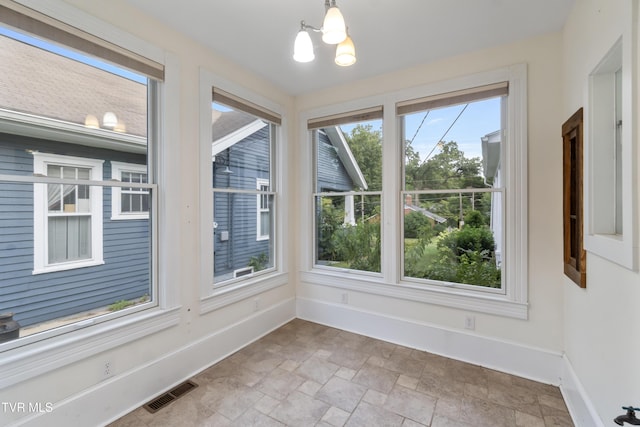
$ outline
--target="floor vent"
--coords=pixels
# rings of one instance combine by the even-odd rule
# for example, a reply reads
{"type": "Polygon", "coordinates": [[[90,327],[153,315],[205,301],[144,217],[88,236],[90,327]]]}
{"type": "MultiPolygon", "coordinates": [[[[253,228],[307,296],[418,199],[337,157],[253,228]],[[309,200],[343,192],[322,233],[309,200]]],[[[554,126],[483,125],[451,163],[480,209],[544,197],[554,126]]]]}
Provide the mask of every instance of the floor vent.
{"type": "Polygon", "coordinates": [[[166,406],[173,401],[184,395],[198,386],[197,384],[190,380],[182,383],[174,388],[168,392],[156,398],[143,406],[145,409],[151,413],[154,413],[166,406]]]}

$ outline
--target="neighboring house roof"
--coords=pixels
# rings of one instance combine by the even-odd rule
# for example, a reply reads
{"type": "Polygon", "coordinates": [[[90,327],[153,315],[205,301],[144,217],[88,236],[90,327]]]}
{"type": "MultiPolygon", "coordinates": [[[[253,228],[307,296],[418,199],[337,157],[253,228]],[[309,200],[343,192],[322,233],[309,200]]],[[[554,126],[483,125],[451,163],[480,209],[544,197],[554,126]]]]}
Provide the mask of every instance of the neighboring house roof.
{"type": "Polygon", "coordinates": [[[323,129],[332,145],[336,148],[338,157],[341,161],[344,167],[355,186],[364,190],[368,189],[368,185],[360,168],[347,143],[343,133],[337,125],[333,127],[327,127],[323,129]]]}
{"type": "Polygon", "coordinates": [[[405,214],[409,212],[406,211],[418,212],[435,221],[439,223],[443,223],[446,222],[446,219],[432,212],[428,211],[428,210],[418,206],[405,204],[404,207],[405,214]]]}
{"type": "Polygon", "coordinates": [[[485,178],[491,178],[495,177],[500,167],[501,149],[501,134],[500,130],[498,130],[481,137],[482,151],[482,164],[485,178]]]}
{"type": "Polygon", "coordinates": [[[216,155],[266,126],[268,124],[262,120],[243,112],[234,110],[222,112],[214,109],[212,112],[212,160],[215,160],[216,155]]]}
{"type": "Polygon", "coordinates": [[[127,134],[146,137],[147,131],[147,89],[145,85],[29,45],[0,35],[0,64],[11,65],[3,67],[0,77],[0,109],[10,110],[82,125],[89,114],[101,121],[106,112],[113,112],[117,117],[119,122],[125,125],[127,134]]]}

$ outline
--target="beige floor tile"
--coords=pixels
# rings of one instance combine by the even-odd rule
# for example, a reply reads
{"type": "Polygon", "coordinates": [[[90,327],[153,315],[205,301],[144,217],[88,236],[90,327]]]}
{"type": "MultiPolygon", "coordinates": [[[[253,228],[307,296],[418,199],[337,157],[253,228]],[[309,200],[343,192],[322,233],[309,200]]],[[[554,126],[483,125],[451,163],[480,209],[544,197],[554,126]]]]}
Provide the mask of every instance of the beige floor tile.
{"type": "Polygon", "coordinates": [[[323,359],[311,357],[305,361],[296,369],[295,373],[300,376],[317,382],[324,385],[340,367],[340,366],[323,359]]]}
{"type": "Polygon", "coordinates": [[[364,395],[362,400],[373,405],[382,406],[385,402],[388,396],[388,395],[377,391],[370,388],[364,395]]]}
{"type": "Polygon", "coordinates": [[[214,427],[236,426],[297,427],[383,426],[428,427],[572,427],[573,423],[558,388],[436,355],[309,322],[296,319],[193,377],[199,387],[153,414],[140,407],[113,423],[109,427],[183,426],[214,427]]]}
{"type": "Polygon", "coordinates": [[[232,423],[229,425],[236,427],[245,427],[249,426],[256,427],[285,427],[286,425],[258,411],[254,409],[250,409],[232,423]]]}
{"type": "Polygon", "coordinates": [[[545,427],[544,421],[541,417],[537,417],[529,414],[518,411],[516,411],[516,427],[545,427]]]}
{"type": "Polygon", "coordinates": [[[384,404],[384,408],[397,414],[423,424],[428,425],[432,418],[435,409],[436,399],[426,395],[397,385],[389,394],[384,404]]]}
{"type": "Polygon", "coordinates": [[[312,426],[320,420],[331,406],[323,402],[312,398],[302,393],[296,391],[292,393],[271,412],[270,416],[283,423],[290,426],[312,426]]]}
{"type": "Polygon", "coordinates": [[[337,407],[345,411],[352,412],[361,400],[367,390],[365,387],[351,382],[338,377],[333,377],[316,393],[315,398],[325,402],[335,407],[337,407]]]}
{"type": "Polygon", "coordinates": [[[361,402],[356,408],[347,422],[344,426],[351,427],[362,427],[383,426],[388,427],[401,426],[403,422],[403,417],[378,406],[372,405],[366,402],[361,402]]]}
{"type": "Polygon", "coordinates": [[[365,364],[354,377],[352,381],[368,388],[372,388],[386,394],[390,392],[400,375],[396,373],[383,368],[367,364],[365,364]]]}
{"type": "Polygon", "coordinates": [[[350,380],[354,377],[357,372],[356,370],[351,369],[344,367],[342,367],[338,369],[334,375],[338,377],[342,378],[346,380],[350,380]]]}
{"type": "Polygon", "coordinates": [[[323,385],[312,380],[307,380],[298,387],[298,391],[313,397],[319,391],[322,386],[323,385]]]}
{"type": "Polygon", "coordinates": [[[342,427],[346,422],[351,415],[350,411],[348,412],[336,407],[331,407],[325,414],[322,418],[321,422],[322,421],[334,427],[342,427]]]}
{"type": "Polygon", "coordinates": [[[403,423],[402,426],[403,427],[425,427],[425,425],[423,424],[418,423],[410,419],[406,418],[403,423]]]}
{"type": "Polygon", "coordinates": [[[278,400],[282,400],[299,387],[305,380],[304,378],[294,373],[278,368],[277,368],[262,379],[255,387],[255,389],[278,400]]]}
{"type": "Polygon", "coordinates": [[[268,395],[264,395],[254,406],[255,409],[264,414],[269,414],[280,402],[279,400],[275,399],[268,395]]]}
{"type": "Polygon", "coordinates": [[[399,376],[396,384],[404,387],[410,389],[414,390],[416,389],[420,379],[411,377],[401,374],[399,376]]]}

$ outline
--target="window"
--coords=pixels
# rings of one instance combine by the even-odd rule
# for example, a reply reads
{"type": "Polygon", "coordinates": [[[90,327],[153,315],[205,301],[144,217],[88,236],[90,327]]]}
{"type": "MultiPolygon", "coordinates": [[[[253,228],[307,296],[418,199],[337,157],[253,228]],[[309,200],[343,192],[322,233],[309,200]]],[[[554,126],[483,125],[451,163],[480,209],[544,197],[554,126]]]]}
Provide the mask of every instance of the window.
{"type": "Polygon", "coordinates": [[[404,277],[408,279],[421,279],[427,283],[503,289],[504,222],[503,205],[506,189],[503,167],[504,147],[507,143],[502,121],[508,86],[506,82],[397,104],[397,109],[402,122],[402,136],[404,156],[404,184],[402,213],[404,236],[404,277]]]}
{"type": "MultiPolygon", "coordinates": [[[[149,210],[149,193],[148,189],[137,187],[112,187],[112,220],[147,219],[149,210]]],[[[146,184],[148,179],[145,165],[138,165],[111,161],[112,175],[112,180],[119,181],[125,183],[146,184]]]]}
{"type": "Polygon", "coordinates": [[[304,283],[434,304],[523,319],[528,317],[527,247],[527,72],[525,63],[349,102],[354,113],[344,113],[344,103],[301,112],[301,138],[310,134],[311,143],[301,147],[301,159],[312,159],[302,184],[310,193],[310,202],[302,206],[303,239],[313,242],[302,256],[307,268],[299,274],[304,283]],[[366,147],[365,155],[358,147],[366,147]]]}
{"type": "Polygon", "coordinates": [[[631,32],[627,25],[623,35],[605,55],[589,77],[589,113],[586,119],[589,132],[585,154],[585,175],[586,179],[585,198],[585,249],[607,259],[633,270],[637,269],[637,185],[634,185],[635,174],[634,135],[636,134],[635,105],[632,94],[636,92],[634,74],[637,52],[633,47],[631,32]]]}
{"type": "Polygon", "coordinates": [[[4,89],[0,94],[0,208],[4,213],[0,218],[0,259],[12,261],[0,263],[0,273],[5,278],[0,285],[0,292],[7,297],[0,299],[0,312],[12,312],[20,325],[19,339],[0,344],[0,350],[9,350],[63,333],[76,331],[87,325],[97,325],[157,305],[154,224],[151,219],[155,214],[154,154],[159,81],[163,78],[164,69],[162,65],[16,3],[0,4],[0,84],[4,89]],[[107,213],[114,203],[122,215],[145,214],[146,220],[133,224],[110,220],[107,213]],[[108,174],[110,165],[114,165],[118,180],[113,182],[108,174]]]}
{"type": "Polygon", "coordinates": [[[381,273],[381,238],[382,142],[382,108],[375,108],[365,112],[356,112],[328,118],[317,118],[308,122],[315,154],[315,190],[313,195],[315,208],[315,265],[322,268],[345,269],[381,273]]]}
{"type": "Polygon", "coordinates": [[[262,193],[256,196],[257,200],[257,240],[262,240],[269,239],[271,219],[270,206],[270,198],[268,193],[270,189],[268,180],[262,179],[257,179],[257,190],[262,193]]]}
{"type": "Polygon", "coordinates": [[[212,140],[210,144],[213,198],[213,282],[215,286],[245,281],[255,276],[275,269],[275,243],[273,238],[275,222],[274,218],[276,195],[273,186],[275,169],[274,164],[277,131],[280,120],[278,115],[215,87],[213,93],[213,104],[210,104],[211,135],[212,140]]]}
{"type": "MultiPolygon", "coordinates": [[[[34,184],[34,274],[70,269],[103,263],[102,242],[102,187],[85,185],[55,183],[57,184],[34,184]]],[[[102,161],[47,154],[34,153],[34,173],[49,177],[76,181],[87,180],[102,180],[102,161]]]]}

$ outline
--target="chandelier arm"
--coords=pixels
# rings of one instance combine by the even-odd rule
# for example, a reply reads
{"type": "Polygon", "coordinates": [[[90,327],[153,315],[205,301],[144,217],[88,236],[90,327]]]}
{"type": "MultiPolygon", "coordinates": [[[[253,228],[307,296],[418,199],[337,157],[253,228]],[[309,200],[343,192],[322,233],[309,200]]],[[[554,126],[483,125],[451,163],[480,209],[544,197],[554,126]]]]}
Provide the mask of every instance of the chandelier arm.
{"type": "Polygon", "coordinates": [[[315,32],[322,32],[322,29],[306,24],[306,23],[303,19],[301,22],[301,30],[311,30],[315,32]]]}

